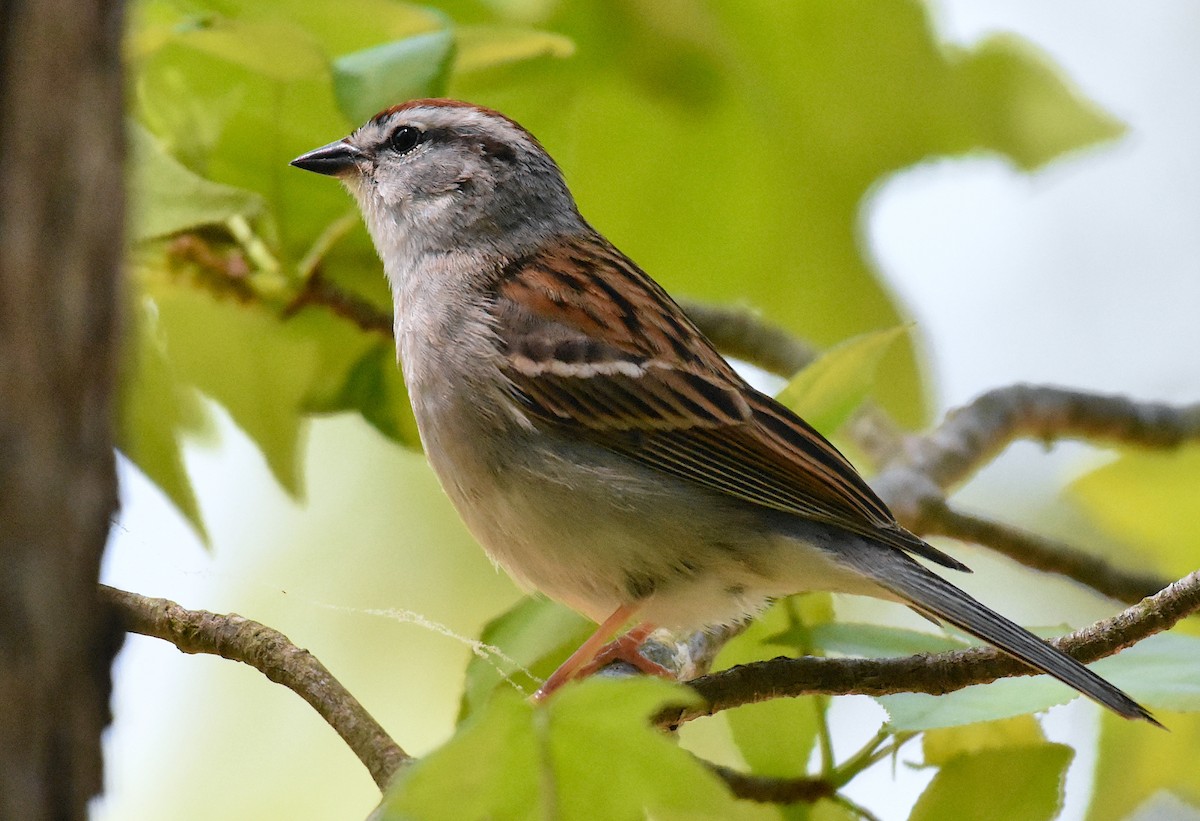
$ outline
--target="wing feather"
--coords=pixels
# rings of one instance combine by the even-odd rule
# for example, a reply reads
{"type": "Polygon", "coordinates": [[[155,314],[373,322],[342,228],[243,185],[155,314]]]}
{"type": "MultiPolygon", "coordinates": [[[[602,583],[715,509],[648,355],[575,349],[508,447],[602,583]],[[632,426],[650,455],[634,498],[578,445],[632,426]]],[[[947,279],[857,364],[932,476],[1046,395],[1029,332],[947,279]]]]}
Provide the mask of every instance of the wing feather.
{"type": "Polygon", "coordinates": [[[961,570],[966,567],[902,528],[845,457],[828,441],[790,410],[746,384],[700,333],[671,298],[627,258],[598,236],[588,236],[555,251],[513,261],[499,272],[494,292],[498,336],[515,395],[533,419],[567,430],[654,469],[754,504],[829,524],[961,570]]]}

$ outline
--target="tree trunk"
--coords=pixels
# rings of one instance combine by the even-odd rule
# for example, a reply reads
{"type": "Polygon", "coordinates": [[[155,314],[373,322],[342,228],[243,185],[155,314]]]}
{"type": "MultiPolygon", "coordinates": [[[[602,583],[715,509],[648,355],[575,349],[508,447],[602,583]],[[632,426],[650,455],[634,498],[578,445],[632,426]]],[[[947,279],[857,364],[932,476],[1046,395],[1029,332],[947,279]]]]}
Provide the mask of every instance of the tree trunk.
{"type": "Polygon", "coordinates": [[[113,439],[123,225],[121,15],[120,0],[0,0],[0,819],[85,819],[87,801],[102,788],[100,733],[109,720],[110,666],[121,636],[97,596],[98,565],[117,502],[113,439]]]}

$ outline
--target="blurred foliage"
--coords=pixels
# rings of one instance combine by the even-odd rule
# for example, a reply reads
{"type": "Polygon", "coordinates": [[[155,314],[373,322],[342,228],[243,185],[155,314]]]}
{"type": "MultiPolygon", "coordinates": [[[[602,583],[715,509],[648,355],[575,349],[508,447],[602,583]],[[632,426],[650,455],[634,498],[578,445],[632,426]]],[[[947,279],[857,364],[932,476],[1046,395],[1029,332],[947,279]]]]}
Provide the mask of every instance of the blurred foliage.
{"type": "Polygon", "coordinates": [[[1200,807],[1200,780],[1196,776],[1197,752],[1200,748],[1200,713],[1174,714],[1162,713],[1157,717],[1172,731],[1153,734],[1138,733],[1129,723],[1112,716],[1102,716],[1098,759],[1095,772],[1095,783],[1087,817],[1088,821],[1116,821],[1127,817],[1149,797],[1161,790],[1168,790],[1195,807],[1200,807]]]}
{"type": "MultiPolygon", "coordinates": [[[[297,461],[306,415],[355,409],[391,439],[416,446],[402,389],[371,331],[310,320],[302,334],[282,331],[314,309],[300,310],[314,274],[387,312],[389,299],[371,244],[339,186],[288,167],[290,158],[347,133],[373,111],[411,96],[452,94],[501,108],[533,129],[561,162],[586,214],[672,290],[707,299],[747,302],[804,336],[823,344],[900,322],[900,312],[872,274],[858,241],[858,215],[864,196],[887,175],[933,156],[987,150],[1032,169],[1068,150],[1119,134],[1120,126],[1077,95],[1032,49],[1009,39],[990,40],[970,52],[937,43],[921,5],[901,0],[880,4],[818,2],[715,4],[693,2],[447,3],[436,9],[379,0],[314,5],[293,0],[144,0],[134,4],[126,51],[132,67],[134,158],[131,175],[136,268],[143,295],[180,283],[218,304],[204,317],[208,343],[160,324],[155,342],[190,362],[174,372],[183,389],[197,388],[231,411],[260,372],[281,380],[279,353],[302,336],[281,402],[264,422],[234,413],[285,487],[298,493],[297,461]],[[260,316],[263,344],[244,344],[249,312],[260,316]],[[228,336],[224,351],[210,341],[228,336]]],[[[200,528],[195,506],[179,469],[178,444],[189,428],[165,414],[144,419],[124,449],[200,528]]],[[[860,379],[903,420],[916,423],[925,413],[911,343],[905,341],[882,359],[888,380],[860,379]]]]}
{"type": "Polygon", "coordinates": [[[949,730],[931,730],[922,738],[925,765],[940,768],[913,810],[910,821],[957,818],[966,821],[1005,821],[1012,819],[1047,821],[1057,816],[1062,804],[1064,779],[1074,753],[1067,745],[1047,743],[1040,727],[1032,716],[1023,716],[1013,719],[981,723],[949,730]]]}
{"type": "Polygon", "coordinates": [[[594,632],[595,626],[587,619],[543,598],[528,597],[488,623],[479,638],[489,651],[476,655],[467,666],[463,696],[459,715],[460,721],[487,703],[497,688],[514,688],[530,694],[578,647],[594,632]]]}
{"type": "Polygon", "coordinates": [[[385,798],[379,818],[383,821],[405,819],[522,818],[591,819],[657,818],[668,819],[723,819],[767,817],[750,805],[738,805],[704,765],[649,725],[647,718],[665,706],[689,704],[696,696],[681,686],[647,678],[618,682],[594,679],[560,693],[540,708],[510,691],[490,700],[484,709],[466,722],[455,739],[402,773],[385,798]]]}
{"type": "MultiPolygon", "coordinates": [[[[204,526],[182,457],[182,444],[212,429],[201,395],[219,404],[259,450],[280,485],[300,497],[305,426],[314,415],[351,411],[399,446],[420,446],[386,329],[391,306],[376,255],[343,190],[286,165],[297,154],[345,135],[374,111],[409,97],[451,95],[499,108],[528,126],[560,161],[587,217],[674,292],[709,300],[749,304],[773,321],[832,350],[790,382],[783,398],[830,433],[870,394],[910,426],[925,420],[924,388],[901,308],[878,280],[861,244],[859,219],[865,199],[887,176],[932,158],[990,151],[1029,171],[1073,150],[1119,135],[1123,126],[1083,98],[1031,47],[1010,37],[993,37],[967,50],[938,41],[924,6],[914,0],[751,0],[729,4],[696,0],[450,0],[433,7],[383,0],[135,0],[125,51],[131,70],[130,264],[137,303],[125,378],[120,447],[203,534],[204,526]],[[316,297],[334,288],[371,322],[356,322],[316,297]]],[[[656,681],[596,682],[568,689],[540,711],[513,695],[552,669],[589,629],[582,620],[543,600],[525,600],[485,628],[482,655],[469,665],[459,735],[406,773],[380,807],[383,818],[522,817],[550,812],[554,817],[855,817],[849,805],[828,802],[779,810],[734,803],[706,769],[644,723],[657,706],[685,695],[656,681]]],[[[828,700],[812,698],[745,706],[723,716],[738,761],[759,775],[836,777],[843,783],[903,742],[899,731],[951,726],[925,738],[926,763],[939,768],[912,818],[1051,818],[1057,811],[1070,748],[1046,742],[1032,719],[979,726],[986,719],[1026,714],[1070,698],[1064,687],[1040,680],[1003,682],[939,698],[896,696],[881,700],[892,722],[860,759],[836,762],[828,737],[828,700]]],[[[1196,549],[1177,540],[1198,474],[1191,451],[1174,461],[1131,455],[1076,484],[1076,495],[1096,517],[1172,572],[1186,571],[1196,549]]],[[[778,653],[887,655],[959,646],[959,640],[875,625],[834,624],[827,595],[781,601],[723,651],[719,664],[735,664],[778,653]]],[[[1096,666],[1155,707],[1200,708],[1194,640],[1172,635],[1096,666]]],[[[1159,786],[1177,786],[1184,772],[1148,767],[1137,777],[1098,781],[1095,819],[1114,818],[1159,786]]],[[[1158,734],[1105,717],[1100,774],[1129,749],[1166,742],[1158,734]]],[[[1195,749],[1190,715],[1169,743],[1195,749]]]]}
{"type": "Polygon", "coordinates": [[[1103,528],[1134,552],[1141,565],[1173,578],[1178,578],[1196,569],[1200,548],[1200,531],[1196,527],[1197,502],[1200,498],[1200,446],[1193,444],[1171,452],[1128,451],[1114,461],[1077,479],[1070,488],[1070,496],[1103,528]]]}
{"type": "Polygon", "coordinates": [[[939,770],[914,807],[909,821],[939,821],[953,819],[960,821],[1048,821],[1056,817],[1061,807],[1065,775],[1074,753],[1070,747],[1062,744],[1039,743],[1032,745],[1012,745],[990,746],[975,752],[963,752],[940,763],[939,770]]]}
{"type": "Polygon", "coordinates": [[[905,335],[906,327],[896,327],[864,334],[842,342],[825,352],[791,379],[777,395],[779,400],[827,436],[832,436],[861,404],[875,386],[878,367],[892,345],[905,335]]]}

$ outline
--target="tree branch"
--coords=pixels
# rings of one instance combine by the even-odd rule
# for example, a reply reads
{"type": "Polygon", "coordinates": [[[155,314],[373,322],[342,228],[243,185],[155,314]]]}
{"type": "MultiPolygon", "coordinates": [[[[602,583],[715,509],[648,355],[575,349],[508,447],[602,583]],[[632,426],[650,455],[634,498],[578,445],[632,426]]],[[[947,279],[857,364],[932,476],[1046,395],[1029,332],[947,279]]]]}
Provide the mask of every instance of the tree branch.
{"type": "Polygon", "coordinates": [[[739,798],[760,803],[782,804],[813,803],[823,798],[832,798],[838,792],[831,782],[821,778],[797,777],[789,778],[757,776],[705,761],[703,763],[728,786],[733,795],[739,798]]]}
{"type": "Polygon", "coordinates": [[[726,354],[750,363],[782,377],[789,378],[812,362],[817,357],[817,350],[786,330],[765,322],[751,309],[715,305],[689,300],[680,302],[686,314],[709,340],[726,354]]]}
{"type": "MultiPolygon", "coordinates": [[[[939,695],[1000,678],[1038,674],[1020,661],[989,648],[974,648],[966,650],[888,659],[856,659],[809,657],[776,659],[739,666],[687,682],[706,702],[700,707],[669,711],[659,716],[658,723],[670,726],[745,704],[776,698],[818,694],[835,695],[860,694],[874,696],[911,692],[939,695]]],[[[1083,663],[1106,657],[1156,633],[1166,630],[1187,616],[1200,610],[1200,569],[1115,616],[1055,640],[1054,645],[1083,663]]]]}
{"type": "Polygon", "coordinates": [[[283,315],[285,320],[307,306],[323,306],[336,315],[353,323],[362,330],[388,337],[393,337],[393,318],[391,313],[380,309],[367,299],[342,289],[325,278],[318,268],[314,268],[304,281],[304,287],[292,300],[285,309],[283,315]]]}
{"type": "Polygon", "coordinates": [[[986,546],[1031,568],[1082,581],[1099,593],[1128,604],[1136,603],[1164,588],[1167,582],[1155,574],[1120,570],[1100,557],[1074,548],[1064,543],[981,517],[960,512],[944,504],[925,509],[920,528],[922,535],[939,535],[986,546]]]}
{"type": "Polygon", "coordinates": [[[1020,384],[989,391],[959,410],[952,411],[932,433],[908,441],[904,463],[945,491],[962,482],[1009,444],[1020,437],[1050,443],[1064,438],[1155,448],[1172,448],[1200,437],[1200,403],[1179,407],[1157,402],[1141,402],[1120,396],[1091,394],[1055,387],[1020,384]]]}
{"type": "MultiPolygon", "coordinates": [[[[1063,438],[1084,438],[1154,447],[1173,447],[1200,436],[1200,404],[1181,408],[1050,388],[1019,385],[986,393],[925,436],[904,437],[884,411],[868,405],[854,420],[855,441],[885,466],[874,484],[905,526],[919,533],[945,535],[981,543],[1030,566],[1068,576],[1116,598],[1131,602],[1163,585],[1151,576],[1120,571],[1098,558],[1005,525],[954,511],[945,501],[948,490],[971,475],[1017,437],[1031,437],[1048,442],[1063,438]]],[[[170,602],[108,590],[131,630],[169,640],[185,652],[211,652],[246,663],[300,694],[341,734],[383,788],[399,767],[411,760],[316,660],[275,631],[243,618],[186,610],[170,602]]],[[[657,721],[670,726],[743,704],[788,696],[864,694],[875,696],[904,692],[940,694],[1006,677],[1036,673],[1022,663],[985,647],[948,653],[892,659],[776,658],[696,678],[689,682],[705,701],[704,707],[667,711],[657,721]]],[[[1056,640],[1056,645],[1084,663],[1104,657],[1162,630],[1200,609],[1199,570],[1115,616],[1056,640]]],[[[749,311],[690,303],[686,311],[708,337],[726,353],[789,377],[815,358],[812,349],[783,330],[765,324],[749,311]]],[[[285,317],[307,305],[321,305],[370,333],[391,334],[391,316],[323,279],[315,263],[304,287],[285,312],[285,317]]],[[[709,764],[739,797],[778,804],[836,796],[836,786],[826,779],[765,779],[709,764]]],[[[721,637],[695,638],[662,651],[694,670],[705,670],[723,641],[721,637]]]]}
{"type": "Polygon", "coordinates": [[[382,791],[399,769],[411,760],[366,710],[314,656],[295,645],[281,632],[235,614],[224,615],[186,609],[169,600],[144,596],[101,585],[100,594],[117,611],[125,630],[169,641],[182,652],[211,654],[247,664],[301,696],[332,727],[366,767],[382,791]]]}
{"type": "MultiPolygon", "coordinates": [[[[945,535],[980,543],[1031,567],[1068,577],[1124,602],[1133,602],[1166,584],[1163,578],[1120,570],[1099,557],[1026,533],[1018,529],[955,511],[946,501],[947,490],[962,482],[1017,438],[1033,438],[1047,443],[1068,437],[1156,448],[1170,448],[1200,437],[1200,404],[1177,407],[1155,402],[1140,402],[1124,397],[1090,394],[1051,387],[1019,385],[989,391],[964,407],[948,414],[943,423],[926,435],[905,438],[872,484],[903,524],[921,535],[945,535]]],[[[877,440],[871,443],[878,453],[885,448],[877,440]]]]}

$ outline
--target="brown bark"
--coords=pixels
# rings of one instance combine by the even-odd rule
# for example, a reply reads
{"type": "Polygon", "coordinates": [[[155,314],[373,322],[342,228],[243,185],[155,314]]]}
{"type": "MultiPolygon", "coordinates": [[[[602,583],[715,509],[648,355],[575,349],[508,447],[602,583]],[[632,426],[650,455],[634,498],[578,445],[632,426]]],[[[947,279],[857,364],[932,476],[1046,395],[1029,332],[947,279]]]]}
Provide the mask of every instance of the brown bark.
{"type": "Polygon", "coordinates": [[[0,0],[0,819],[85,819],[87,800],[101,788],[100,732],[109,720],[110,665],[121,635],[97,594],[99,562],[116,502],[113,438],[123,220],[121,29],[120,0],[0,0]]]}

